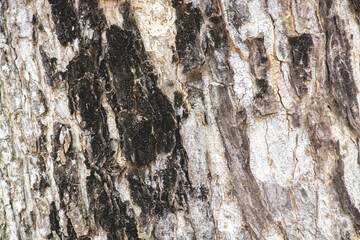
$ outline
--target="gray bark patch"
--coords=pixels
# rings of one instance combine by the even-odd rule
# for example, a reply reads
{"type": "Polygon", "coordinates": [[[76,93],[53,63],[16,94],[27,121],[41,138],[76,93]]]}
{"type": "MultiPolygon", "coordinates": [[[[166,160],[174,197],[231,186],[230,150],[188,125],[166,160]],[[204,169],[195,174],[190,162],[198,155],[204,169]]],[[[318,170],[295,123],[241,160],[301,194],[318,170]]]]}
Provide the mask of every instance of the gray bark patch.
{"type": "Polygon", "coordinates": [[[270,63],[266,51],[264,44],[264,38],[263,37],[259,38],[250,38],[245,41],[250,51],[249,62],[250,60],[250,67],[252,75],[254,76],[257,90],[255,97],[255,103],[254,110],[256,114],[261,115],[267,115],[275,113],[279,110],[277,110],[278,105],[273,88],[269,85],[268,74],[270,67],[270,63]]]}
{"type": "Polygon", "coordinates": [[[230,26],[231,26],[238,31],[240,30],[241,26],[247,22],[250,18],[250,14],[247,3],[246,1],[233,0],[229,0],[228,3],[227,8],[225,9],[228,21],[230,26]]]}
{"type": "Polygon", "coordinates": [[[345,27],[345,21],[338,16],[333,14],[331,10],[332,1],[326,2],[325,0],[324,3],[320,4],[321,13],[325,23],[325,31],[327,40],[326,45],[327,58],[326,59],[328,74],[328,84],[331,96],[336,109],[341,117],[347,117],[350,126],[360,135],[360,129],[359,108],[357,100],[358,89],[356,85],[352,71],[351,53],[352,53],[351,39],[348,38],[345,27]]]}
{"type": "Polygon", "coordinates": [[[250,163],[250,151],[249,140],[247,134],[247,114],[245,109],[237,109],[231,101],[232,98],[230,89],[225,86],[216,86],[211,89],[213,95],[212,100],[215,106],[217,124],[221,133],[226,151],[227,162],[234,189],[237,194],[238,201],[240,206],[246,215],[246,219],[255,235],[260,239],[262,236],[262,232],[267,224],[273,222],[271,214],[263,204],[259,194],[260,190],[255,178],[251,172],[250,163]]]}
{"type": "Polygon", "coordinates": [[[354,226],[359,234],[360,232],[360,212],[359,210],[354,204],[351,200],[350,196],[346,188],[344,177],[344,163],[342,159],[341,160],[340,149],[339,144],[337,144],[338,157],[337,162],[337,166],[334,181],[335,186],[337,191],[339,195],[339,199],[341,203],[342,207],[346,213],[350,214],[353,220],[354,226]]]}

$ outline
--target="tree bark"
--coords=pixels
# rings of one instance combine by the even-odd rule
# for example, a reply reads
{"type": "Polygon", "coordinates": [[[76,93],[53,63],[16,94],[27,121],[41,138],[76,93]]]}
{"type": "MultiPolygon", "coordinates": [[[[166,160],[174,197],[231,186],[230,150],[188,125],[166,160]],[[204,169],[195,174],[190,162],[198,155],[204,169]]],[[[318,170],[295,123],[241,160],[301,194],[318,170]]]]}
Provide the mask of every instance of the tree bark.
{"type": "Polygon", "coordinates": [[[360,55],[359,0],[88,0],[2,0],[0,4],[0,224],[0,239],[360,239],[360,167],[359,148],[360,118],[359,111],[360,55]]]}

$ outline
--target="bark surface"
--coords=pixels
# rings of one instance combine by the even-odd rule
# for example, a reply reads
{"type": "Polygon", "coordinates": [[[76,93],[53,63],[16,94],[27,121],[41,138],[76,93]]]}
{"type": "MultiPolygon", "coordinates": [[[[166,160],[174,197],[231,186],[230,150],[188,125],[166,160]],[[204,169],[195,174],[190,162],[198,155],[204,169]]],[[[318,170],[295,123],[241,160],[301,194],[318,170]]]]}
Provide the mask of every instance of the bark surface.
{"type": "Polygon", "coordinates": [[[360,239],[360,156],[359,147],[360,125],[359,99],[360,77],[360,2],[354,0],[79,0],[2,0],[0,8],[0,239],[337,239],[360,239]]]}

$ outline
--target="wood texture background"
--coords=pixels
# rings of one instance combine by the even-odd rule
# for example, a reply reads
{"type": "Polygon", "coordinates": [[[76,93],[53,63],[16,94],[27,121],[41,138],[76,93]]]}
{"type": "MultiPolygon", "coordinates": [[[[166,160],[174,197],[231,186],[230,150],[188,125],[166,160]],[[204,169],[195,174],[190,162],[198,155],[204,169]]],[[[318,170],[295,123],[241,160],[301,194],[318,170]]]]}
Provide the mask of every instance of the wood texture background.
{"type": "Polygon", "coordinates": [[[360,56],[359,0],[94,0],[1,0],[0,8],[0,239],[307,239],[360,239],[360,170],[359,149],[360,117],[359,112],[360,56]]]}

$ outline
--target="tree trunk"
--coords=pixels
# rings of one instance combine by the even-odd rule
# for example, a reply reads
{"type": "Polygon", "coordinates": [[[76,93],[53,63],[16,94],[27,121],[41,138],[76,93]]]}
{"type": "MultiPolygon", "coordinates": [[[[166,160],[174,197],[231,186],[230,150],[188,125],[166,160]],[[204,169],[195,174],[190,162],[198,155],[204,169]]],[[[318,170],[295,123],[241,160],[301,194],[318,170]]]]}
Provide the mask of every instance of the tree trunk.
{"type": "Polygon", "coordinates": [[[360,164],[359,151],[360,117],[359,113],[360,57],[359,0],[58,0],[2,0],[0,20],[0,239],[356,239],[360,238],[360,164]]]}

